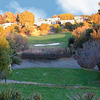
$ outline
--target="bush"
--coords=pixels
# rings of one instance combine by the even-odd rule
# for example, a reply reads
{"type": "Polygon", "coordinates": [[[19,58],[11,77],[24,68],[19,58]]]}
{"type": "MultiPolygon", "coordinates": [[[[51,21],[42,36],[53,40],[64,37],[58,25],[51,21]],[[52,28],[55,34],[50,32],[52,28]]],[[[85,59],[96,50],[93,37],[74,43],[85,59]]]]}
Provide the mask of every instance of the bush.
{"type": "Polygon", "coordinates": [[[68,40],[68,47],[69,47],[72,45],[70,44],[74,44],[75,40],[75,38],[74,37],[70,37],[68,40]]]}
{"type": "Polygon", "coordinates": [[[34,96],[34,100],[41,100],[42,98],[40,94],[39,93],[35,93],[34,96]]]}
{"type": "Polygon", "coordinates": [[[96,97],[95,93],[90,93],[92,92],[88,93],[84,93],[80,94],[79,93],[76,95],[72,97],[66,96],[70,99],[68,100],[100,100],[96,97]]]}
{"type": "Polygon", "coordinates": [[[55,34],[56,33],[62,32],[62,29],[60,25],[59,24],[55,24],[54,27],[55,34]]]}
{"type": "Polygon", "coordinates": [[[96,65],[98,65],[100,62],[100,41],[91,41],[93,42],[90,41],[86,42],[83,46],[83,48],[77,50],[76,55],[75,53],[75,58],[80,66],[83,68],[94,69],[96,65]]]}
{"type": "Polygon", "coordinates": [[[10,90],[4,90],[0,91],[0,100],[24,100],[24,98],[22,94],[20,92],[13,89],[8,89],[10,90]]]}
{"type": "Polygon", "coordinates": [[[11,55],[12,63],[13,64],[19,64],[17,65],[21,64],[22,60],[21,61],[21,57],[18,53],[17,55],[17,52],[13,52],[12,57],[11,55]]]}
{"type": "Polygon", "coordinates": [[[7,38],[7,39],[9,42],[12,52],[11,54],[12,64],[20,64],[21,62],[21,58],[19,54],[16,52],[22,51],[28,48],[27,39],[24,37],[20,35],[12,34],[10,34],[7,38]]]}
{"type": "Polygon", "coordinates": [[[7,40],[8,40],[11,47],[11,49],[16,49],[18,51],[22,51],[28,48],[28,45],[26,37],[20,36],[22,35],[17,35],[13,33],[14,34],[10,34],[7,38],[7,40]]]}
{"type": "Polygon", "coordinates": [[[72,36],[73,36],[75,40],[74,45],[75,49],[80,48],[82,48],[84,43],[88,41],[89,40],[91,40],[91,36],[87,36],[86,31],[88,28],[89,27],[82,26],[84,27],[79,27],[73,31],[72,36]]]}
{"type": "Polygon", "coordinates": [[[41,100],[41,95],[39,93],[35,93],[34,96],[27,97],[26,99],[24,97],[22,93],[14,89],[10,89],[8,90],[4,90],[0,91],[0,100],[37,100],[41,100]]]}
{"type": "Polygon", "coordinates": [[[65,23],[65,28],[69,30],[69,31],[73,31],[73,26],[70,22],[66,22],[68,23],[65,23]]]}
{"type": "Polygon", "coordinates": [[[87,29],[86,32],[86,36],[91,36],[91,33],[93,33],[93,29],[87,29]]]}

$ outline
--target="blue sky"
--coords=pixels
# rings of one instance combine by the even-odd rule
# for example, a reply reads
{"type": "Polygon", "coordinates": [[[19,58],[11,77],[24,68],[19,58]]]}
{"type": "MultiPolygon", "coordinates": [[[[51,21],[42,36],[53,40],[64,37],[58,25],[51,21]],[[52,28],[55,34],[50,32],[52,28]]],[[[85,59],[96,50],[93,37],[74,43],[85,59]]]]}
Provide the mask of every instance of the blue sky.
{"type": "Polygon", "coordinates": [[[57,15],[61,14],[62,13],[73,13],[74,15],[89,14],[89,15],[93,13],[96,13],[98,9],[98,4],[99,0],[2,0],[2,2],[0,4],[0,14],[4,14],[6,11],[10,11],[14,13],[17,11],[19,13],[20,13],[26,10],[30,11],[35,14],[36,19],[40,17],[44,18],[44,19],[48,17],[51,17],[56,14],[57,15]]]}

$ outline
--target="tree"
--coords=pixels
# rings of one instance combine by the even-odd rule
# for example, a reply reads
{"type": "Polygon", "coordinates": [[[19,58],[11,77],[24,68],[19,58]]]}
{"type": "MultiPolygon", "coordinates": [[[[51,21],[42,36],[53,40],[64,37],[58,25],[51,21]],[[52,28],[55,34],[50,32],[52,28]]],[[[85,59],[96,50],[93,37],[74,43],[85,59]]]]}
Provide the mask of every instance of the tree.
{"type": "Polygon", "coordinates": [[[49,24],[46,24],[42,23],[40,27],[40,30],[43,31],[44,30],[49,31],[50,29],[50,28],[49,24]]]}
{"type": "Polygon", "coordinates": [[[55,24],[54,27],[55,32],[57,33],[62,32],[62,29],[60,25],[59,24],[55,24]]]}
{"type": "Polygon", "coordinates": [[[93,23],[100,24],[100,14],[98,12],[97,14],[93,14],[92,17],[93,23]]]}
{"type": "Polygon", "coordinates": [[[3,32],[0,32],[0,78],[3,78],[8,76],[5,76],[10,74],[10,73],[9,69],[10,71],[9,66],[11,63],[10,52],[10,48],[9,43],[6,39],[6,37],[4,37],[3,32]],[[6,73],[5,74],[5,72],[6,72],[6,73]],[[7,73],[8,71],[8,74],[7,73]]]}
{"type": "MultiPolygon", "coordinates": [[[[12,25],[7,27],[6,29],[6,33],[10,33],[20,34],[21,30],[21,27],[19,25],[15,24],[12,25]]],[[[10,34],[8,34],[8,35],[9,35],[10,34]]]]}
{"type": "Polygon", "coordinates": [[[73,31],[73,26],[70,22],[66,22],[68,23],[65,23],[65,28],[69,30],[67,31],[73,31]]]}
{"type": "Polygon", "coordinates": [[[15,18],[14,13],[8,12],[7,11],[4,15],[5,22],[14,22],[12,23],[16,22],[16,16],[15,18]]]}
{"type": "Polygon", "coordinates": [[[0,13],[0,24],[3,24],[4,23],[4,19],[0,13]]]}
{"type": "Polygon", "coordinates": [[[70,13],[66,13],[64,14],[60,14],[59,16],[61,20],[73,20],[74,19],[74,15],[70,13]]]}
{"type": "Polygon", "coordinates": [[[34,14],[28,11],[26,11],[20,14],[19,15],[19,23],[23,26],[25,26],[28,22],[29,25],[33,26],[34,22],[34,14]]]}
{"type": "Polygon", "coordinates": [[[6,37],[5,28],[4,30],[3,26],[0,26],[0,36],[5,37],[6,37]]]}
{"type": "Polygon", "coordinates": [[[59,18],[59,15],[53,15],[52,18],[59,18]]]}

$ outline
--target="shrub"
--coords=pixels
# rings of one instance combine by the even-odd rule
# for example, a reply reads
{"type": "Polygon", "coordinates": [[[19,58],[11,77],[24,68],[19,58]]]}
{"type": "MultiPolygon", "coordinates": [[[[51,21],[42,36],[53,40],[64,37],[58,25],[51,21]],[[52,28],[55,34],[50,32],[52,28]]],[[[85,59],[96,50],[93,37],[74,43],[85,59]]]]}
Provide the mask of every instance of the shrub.
{"type": "Polygon", "coordinates": [[[7,40],[8,40],[10,45],[12,49],[16,49],[18,51],[22,51],[28,48],[27,38],[20,35],[17,35],[13,33],[14,34],[10,34],[7,38],[7,40]]]}
{"type": "Polygon", "coordinates": [[[22,60],[21,61],[21,57],[18,53],[17,55],[17,52],[13,52],[12,54],[13,54],[11,57],[12,61],[12,64],[19,64],[17,65],[21,64],[22,60]]]}
{"type": "Polygon", "coordinates": [[[91,36],[91,33],[93,33],[93,29],[90,29],[90,28],[86,30],[86,36],[91,36]]]}
{"type": "Polygon", "coordinates": [[[17,90],[13,89],[8,89],[10,90],[4,90],[0,91],[0,100],[41,100],[41,95],[38,93],[34,94],[34,96],[29,96],[31,97],[24,98],[23,94],[17,90]]]}
{"type": "Polygon", "coordinates": [[[34,93],[34,100],[41,100],[42,98],[40,94],[38,93],[34,93]]]}
{"type": "Polygon", "coordinates": [[[8,89],[10,90],[4,90],[0,91],[0,100],[24,100],[24,98],[22,94],[20,92],[13,89],[8,89]]]}
{"type": "Polygon", "coordinates": [[[91,39],[91,36],[87,36],[86,30],[87,32],[88,27],[82,26],[84,27],[79,27],[73,31],[72,35],[75,39],[74,45],[75,49],[80,48],[82,48],[84,43],[91,39]]]}
{"type": "Polygon", "coordinates": [[[59,24],[55,24],[54,27],[55,33],[63,32],[62,31],[62,29],[60,25],[59,24]]]}
{"type": "Polygon", "coordinates": [[[75,53],[75,58],[80,66],[84,68],[93,69],[94,69],[97,64],[100,63],[99,58],[100,60],[100,41],[91,41],[93,42],[90,41],[86,42],[83,46],[83,48],[77,50],[76,55],[75,53]]]}
{"type": "Polygon", "coordinates": [[[65,28],[69,30],[69,31],[73,31],[73,26],[70,22],[66,22],[68,23],[65,23],[65,28]]]}
{"type": "Polygon", "coordinates": [[[84,93],[80,94],[79,93],[76,95],[72,97],[66,96],[70,99],[68,100],[100,100],[96,97],[95,93],[90,93],[92,92],[88,93],[84,93]]]}
{"type": "Polygon", "coordinates": [[[12,64],[20,64],[21,62],[21,58],[19,54],[16,52],[22,51],[28,48],[27,39],[24,37],[20,35],[12,34],[10,34],[7,38],[7,39],[9,42],[12,52],[11,54],[12,64]]]}
{"type": "Polygon", "coordinates": [[[68,40],[68,47],[69,47],[72,45],[70,44],[74,44],[75,40],[75,38],[74,37],[70,37],[68,40]]]}
{"type": "Polygon", "coordinates": [[[80,27],[84,26],[84,23],[82,22],[77,25],[80,27]]]}

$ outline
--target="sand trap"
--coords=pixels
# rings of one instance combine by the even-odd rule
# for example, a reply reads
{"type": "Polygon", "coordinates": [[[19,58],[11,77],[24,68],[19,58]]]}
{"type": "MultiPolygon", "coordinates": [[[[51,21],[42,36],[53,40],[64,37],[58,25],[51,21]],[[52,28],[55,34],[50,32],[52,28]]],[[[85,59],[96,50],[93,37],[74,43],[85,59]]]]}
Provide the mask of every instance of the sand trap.
{"type": "Polygon", "coordinates": [[[60,44],[61,43],[53,43],[49,44],[36,44],[33,46],[56,46],[60,44]]]}

